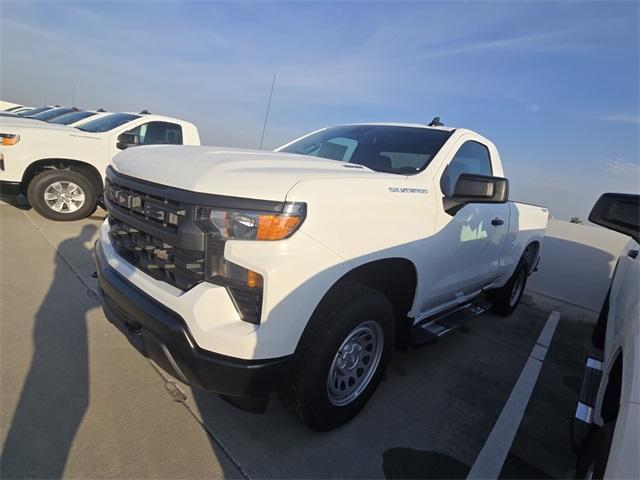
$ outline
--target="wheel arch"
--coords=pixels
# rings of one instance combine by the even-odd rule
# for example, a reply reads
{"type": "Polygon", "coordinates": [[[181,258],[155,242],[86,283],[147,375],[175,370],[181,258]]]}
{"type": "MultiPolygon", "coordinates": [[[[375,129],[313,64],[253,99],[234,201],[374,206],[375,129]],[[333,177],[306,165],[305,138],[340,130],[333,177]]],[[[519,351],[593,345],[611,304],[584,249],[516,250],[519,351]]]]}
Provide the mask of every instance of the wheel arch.
{"type": "Polygon", "coordinates": [[[614,420],[618,415],[622,393],[623,354],[621,348],[616,354],[615,359],[607,375],[607,382],[602,399],[602,404],[599,412],[602,419],[605,424],[614,420]]]}
{"type": "Polygon", "coordinates": [[[532,274],[537,265],[541,246],[539,240],[533,240],[526,246],[522,254],[521,259],[525,260],[527,264],[527,272],[529,275],[532,274]]]}
{"type": "Polygon", "coordinates": [[[413,305],[415,297],[418,277],[416,267],[412,261],[402,257],[387,258],[375,260],[358,265],[342,276],[326,291],[318,305],[331,293],[337,289],[345,282],[358,282],[377,290],[389,299],[394,308],[396,332],[395,342],[397,347],[405,349],[408,345],[409,333],[412,324],[407,316],[413,305]]]}
{"type": "Polygon", "coordinates": [[[26,194],[30,182],[40,173],[47,170],[71,170],[82,174],[88,178],[95,187],[98,198],[100,201],[100,195],[103,189],[103,182],[101,174],[96,167],[84,161],[65,158],[48,158],[46,159],[41,159],[31,163],[24,171],[21,184],[23,191],[26,194]]]}
{"type": "Polygon", "coordinates": [[[539,260],[539,254],[541,245],[539,239],[533,239],[525,247],[519,257],[516,257],[517,252],[514,252],[511,258],[514,260],[510,268],[503,273],[490,287],[486,288],[486,290],[492,290],[499,289],[505,286],[514,275],[522,261],[525,260],[527,264],[527,275],[530,275],[534,272],[539,260]]]}

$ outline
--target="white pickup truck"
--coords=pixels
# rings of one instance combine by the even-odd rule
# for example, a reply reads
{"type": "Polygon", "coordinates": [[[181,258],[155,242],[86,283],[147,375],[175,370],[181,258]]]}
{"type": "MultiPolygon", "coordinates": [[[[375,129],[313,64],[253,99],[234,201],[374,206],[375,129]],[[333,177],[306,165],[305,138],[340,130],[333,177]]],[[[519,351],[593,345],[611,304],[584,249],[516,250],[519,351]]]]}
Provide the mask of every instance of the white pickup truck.
{"type": "Polygon", "coordinates": [[[102,192],[105,170],[112,158],[119,152],[131,146],[158,144],[173,144],[200,145],[199,133],[194,125],[183,120],[140,112],[140,114],[128,113],[98,114],[95,119],[73,127],[20,118],[0,117],[0,139],[2,143],[0,154],[0,194],[5,196],[26,195],[32,207],[42,215],[53,220],[76,220],[91,215],[95,210],[102,192]]]}
{"type": "Polygon", "coordinates": [[[572,424],[572,439],[574,451],[578,454],[576,478],[595,479],[636,479],[640,477],[640,359],[640,194],[607,193],[600,197],[589,216],[589,221],[630,237],[628,244],[617,260],[611,283],[592,336],[592,350],[587,358],[579,400],[572,424]]]}
{"type": "Polygon", "coordinates": [[[128,150],[115,157],[106,175],[105,202],[109,214],[96,245],[96,261],[104,312],[138,350],[183,382],[214,391],[239,407],[256,411],[265,409],[271,390],[278,389],[285,404],[311,429],[327,430],[347,422],[364,406],[382,378],[393,348],[427,344],[457,326],[456,313],[468,308],[485,291],[496,312],[507,315],[517,307],[528,277],[537,265],[548,216],[546,208],[510,202],[498,150],[489,140],[469,130],[411,124],[359,124],[320,129],[273,152],[209,147],[152,147],[128,150]]]}

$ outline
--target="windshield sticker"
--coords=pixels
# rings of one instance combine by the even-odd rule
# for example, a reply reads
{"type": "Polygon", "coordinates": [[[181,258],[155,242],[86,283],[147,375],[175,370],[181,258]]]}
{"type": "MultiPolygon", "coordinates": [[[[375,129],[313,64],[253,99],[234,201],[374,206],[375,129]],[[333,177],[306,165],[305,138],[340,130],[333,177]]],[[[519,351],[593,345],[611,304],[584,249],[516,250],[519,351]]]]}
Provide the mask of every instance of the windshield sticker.
{"type": "Polygon", "coordinates": [[[389,187],[389,191],[393,193],[415,193],[424,194],[428,193],[427,189],[422,188],[418,188],[396,187],[389,187]]]}

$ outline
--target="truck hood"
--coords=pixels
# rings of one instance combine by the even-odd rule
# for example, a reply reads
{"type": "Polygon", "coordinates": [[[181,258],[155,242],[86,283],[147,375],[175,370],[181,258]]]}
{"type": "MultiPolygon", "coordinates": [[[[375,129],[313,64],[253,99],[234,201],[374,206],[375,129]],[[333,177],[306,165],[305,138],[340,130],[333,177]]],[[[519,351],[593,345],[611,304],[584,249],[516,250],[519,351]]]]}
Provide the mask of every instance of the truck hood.
{"type": "Polygon", "coordinates": [[[365,167],[317,157],[268,151],[219,147],[183,146],[147,146],[130,148],[119,154],[113,159],[112,166],[120,173],[152,182],[197,192],[248,198],[283,201],[288,191],[297,183],[307,178],[363,177],[398,176],[373,171],[365,167]]]}
{"type": "Polygon", "coordinates": [[[4,118],[0,117],[0,129],[9,131],[6,133],[16,133],[19,131],[29,131],[27,130],[40,131],[44,130],[51,131],[57,131],[68,134],[71,133],[84,133],[70,126],[53,124],[37,120],[31,120],[22,118],[5,120],[4,118]]]}
{"type": "Polygon", "coordinates": [[[35,119],[24,118],[20,117],[12,118],[14,117],[0,117],[0,126],[5,127],[22,127],[45,128],[52,128],[56,129],[61,128],[68,130],[74,128],[64,125],[60,125],[49,123],[35,119]]]}

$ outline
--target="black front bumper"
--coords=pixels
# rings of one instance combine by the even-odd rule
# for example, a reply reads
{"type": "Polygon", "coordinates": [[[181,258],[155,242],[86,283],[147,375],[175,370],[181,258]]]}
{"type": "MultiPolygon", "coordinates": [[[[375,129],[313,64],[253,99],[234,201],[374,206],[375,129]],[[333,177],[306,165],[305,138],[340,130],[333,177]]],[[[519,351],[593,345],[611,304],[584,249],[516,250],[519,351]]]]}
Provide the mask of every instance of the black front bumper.
{"type": "Polygon", "coordinates": [[[293,356],[262,360],[246,360],[221,355],[201,349],[195,342],[182,317],[151,298],[110,267],[100,245],[96,243],[95,258],[103,309],[108,320],[116,326],[139,352],[153,361],[169,374],[185,383],[221,394],[228,400],[240,407],[252,410],[263,410],[266,405],[266,400],[273,389],[286,379],[293,356]]]}
{"type": "Polygon", "coordinates": [[[21,182],[0,181],[0,196],[14,197],[19,195],[22,193],[22,189],[21,182]]]}

